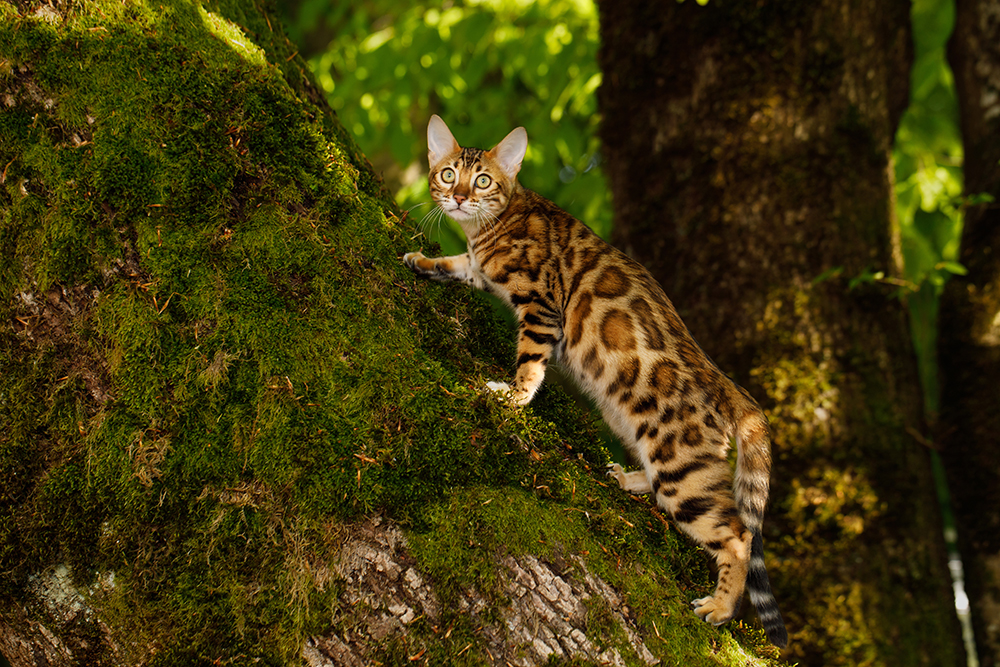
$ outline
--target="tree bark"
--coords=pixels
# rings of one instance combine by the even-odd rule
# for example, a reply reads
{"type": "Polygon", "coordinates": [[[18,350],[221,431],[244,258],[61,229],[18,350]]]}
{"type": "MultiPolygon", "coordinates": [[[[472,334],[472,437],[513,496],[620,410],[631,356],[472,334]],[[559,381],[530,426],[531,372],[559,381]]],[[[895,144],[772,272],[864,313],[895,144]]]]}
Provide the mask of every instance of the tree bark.
{"type": "Polygon", "coordinates": [[[893,217],[890,154],[896,124],[907,103],[910,56],[909,1],[857,2],[657,3],[599,1],[604,81],[599,93],[605,161],[616,209],[615,240],[659,278],[695,337],[722,368],[750,390],[770,415],[774,440],[771,502],[765,535],[769,572],[792,637],[785,658],[808,665],[960,665],[965,659],[951,591],[928,451],[909,432],[921,427],[921,395],[904,310],[891,284],[899,257],[893,217]]]}
{"type": "Polygon", "coordinates": [[[688,602],[712,589],[705,557],[662,523],[650,505],[603,481],[606,458],[593,423],[558,389],[547,388],[524,410],[513,409],[484,389],[485,380],[507,378],[514,365],[513,341],[487,303],[461,286],[417,281],[399,260],[422,243],[416,230],[404,222],[266,10],[248,2],[54,3],[0,1],[0,348],[0,649],[15,666],[285,664],[540,664],[551,658],[571,664],[776,664],[758,634],[734,623],[721,630],[696,621],[688,602]]]}
{"type": "Polygon", "coordinates": [[[1000,204],[1000,33],[1000,17],[995,3],[972,0],[958,0],[955,29],[948,46],[948,56],[955,78],[963,140],[965,190],[969,195],[992,194],[993,203],[974,204],[966,208],[959,261],[969,270],[967,276],[954,276],[945,289],[941,303],[939,350],[941,381],[940,441],[952,498],[979,661],[983,667],[1000,666],[1000,434],[1000,319],[1000,204]]]}

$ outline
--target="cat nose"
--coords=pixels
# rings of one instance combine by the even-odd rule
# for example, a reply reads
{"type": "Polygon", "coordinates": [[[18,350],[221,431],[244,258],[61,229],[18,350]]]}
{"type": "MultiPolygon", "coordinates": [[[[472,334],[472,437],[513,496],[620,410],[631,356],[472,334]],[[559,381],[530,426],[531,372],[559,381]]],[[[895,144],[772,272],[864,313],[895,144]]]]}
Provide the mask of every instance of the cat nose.
{"type": "Polygon", "coordinates": [[[460,206],[463,202],[467,200],[468,196],[460,195],[457,194],[452,196],[456,204],[460,206]]]}

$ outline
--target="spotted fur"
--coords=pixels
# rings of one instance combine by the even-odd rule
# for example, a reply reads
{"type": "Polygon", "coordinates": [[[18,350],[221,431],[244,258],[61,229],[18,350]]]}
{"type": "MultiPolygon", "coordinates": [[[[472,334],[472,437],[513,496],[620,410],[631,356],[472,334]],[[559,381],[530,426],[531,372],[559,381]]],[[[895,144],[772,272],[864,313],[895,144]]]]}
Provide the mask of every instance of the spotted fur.
{"type": "Polygon", "coordinates": [[[489,382],[490,389],[506,393],[518,405],[528,404],[542,383],[550,359],[558,360],[597,402],[606,421],[641,464],[643,469],[627,473],[617,464],[609,471],[626,491],[651,494],[685,532],[716,558],[719,579],[713,595],[693,601],[696,615],[717,626],[733,618],[746,588],[772,644],[786,646],[787,634],[764,568],[761,525],[768,494],[771,446],[766,418],[751,396],[722,373],[693,340],[665,293],[645,268],[604,242],[587,227],[549,201],[520,185],[516,179],[527,145],[527,134],[518,127],[491,151],[460,147],[442,119],[432,116],[428,129],[430,191],[436,204],[464,228],[469,252],[455,257],[427,258],[420,253],[407,253],[403,260],[415,273],[439,280],[458,280],[499,296],[518,314],[517,372],[512,386],[489,382]],[[738,444],[735,479],[726,457],[732,439],[738,444]]]}

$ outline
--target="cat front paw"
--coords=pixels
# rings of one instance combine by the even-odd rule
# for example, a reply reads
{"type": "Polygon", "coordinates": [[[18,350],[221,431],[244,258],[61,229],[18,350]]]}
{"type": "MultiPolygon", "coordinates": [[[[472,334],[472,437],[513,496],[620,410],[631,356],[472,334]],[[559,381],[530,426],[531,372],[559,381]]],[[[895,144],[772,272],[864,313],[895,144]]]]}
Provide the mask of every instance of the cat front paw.
{"type": "Polygon", "coordinates": [[[613,478],[618,482],[620,486],[624,486],[626,477],[625,476],[625,472],[621,465],[617,463],[612,463],[607,465],[607,475],[613,478]]]}
{"type": "Polygon", "coordinates": [[[404,264],[419,276],[431,279],[440,282],[447,282],[453,280],[463,278],[452,273],[452,265],[449,261],[450,258],[429,258],[419,252],[406,253],[403,257],[404,264]]]}
{"type": "Polygon", "coordinates": [[[499,394],[504,395],[510,394],[512,392],[512,388],[506,382],[500,382],[490,381],[486,383],[486,387],[492,391],[499,394]]]}
{"type": "Polygon", "coordinates": [[[420,251],[403,254],[403,263],[414,272],[420,274],[426,274],[431,272],[431,270],[421,265],[421,261],[427,259],[420,251]]]}
{"type": "Polygon", "coordinates": [[[501,382],[490,381],[486,383],[486,387],[493,392],[499,397],[503,399],[511,402],[518,406],[524,406],[530,402],[531,396],[521,391],[517,391],[507,383],[501,382]]]}
{"type": "Polygon", "coordinates": [[[613,463],[608,465],[608,475],[616,480],[622,489],[631,493],[641,495],[651,493],[652,489],[645,471],[641,470],[630,472],[625,472],[621,465],[613,463]]]}

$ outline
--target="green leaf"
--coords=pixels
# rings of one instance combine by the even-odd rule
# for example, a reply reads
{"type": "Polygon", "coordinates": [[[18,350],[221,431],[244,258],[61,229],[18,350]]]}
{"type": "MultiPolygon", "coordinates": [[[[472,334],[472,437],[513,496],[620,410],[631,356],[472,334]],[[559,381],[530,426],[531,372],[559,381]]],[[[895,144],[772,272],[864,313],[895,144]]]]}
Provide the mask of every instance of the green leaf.
{"type": "Polygon", "coordinates": [[[958,262],[952,261],[945,261],[939,263],[935,268],[943,270],[956,275],[967,275],[968,271],[963,265],[958,262]]]}
{"type": "Polygon", "coordinates": [[[860,285],[873,283],[883,279],[885,275],[882,271],[874,272],[868,268],[865,268],[860,274],[849,281],[848,287],[849,291],[854,289],[860,285]]]}
{"type": "Polygon", "coordinates": [[[996,200],[990,193],[978,193],[969,195],[966,197],[963,203],[967,206],[973,206],[991,203],[996,200]]]}
{"type": "Polygon", "coordinates": [[[811,285],[815,286],[825,281],[839,277],[843,273],[844,267],[842,266],[837,266],[825,270],[811,281],[811,285]]]}

